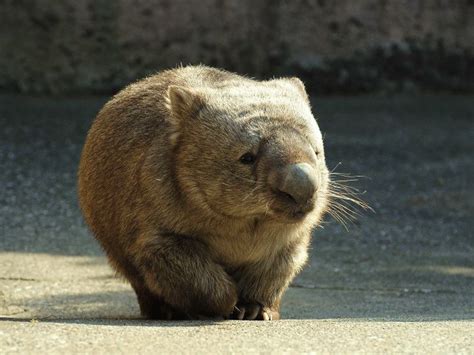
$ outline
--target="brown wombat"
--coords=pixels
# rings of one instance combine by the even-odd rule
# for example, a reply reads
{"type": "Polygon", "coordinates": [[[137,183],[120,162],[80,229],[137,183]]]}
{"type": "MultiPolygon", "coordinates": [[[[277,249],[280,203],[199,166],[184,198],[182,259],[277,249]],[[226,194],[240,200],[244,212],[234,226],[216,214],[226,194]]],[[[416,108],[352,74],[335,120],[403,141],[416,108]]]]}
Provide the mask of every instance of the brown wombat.
{"type": "Polygon", "coordinates": [[[312,229],[318,224],[327,207],[329,192],[329,175],[325,162],[322,135],[312,114],[303,83],[298,78],[285,78],[266,81],[257,81],[224,71],[202,66],[191,66],[165,71],[130,85],[110,100],[99,113],[90,130],[82,154],[79,172],[79,190],[80,204],[86,221],[106,252],[112,266],[130,282],[137,295],[142,314],[150,318],[171,319],[214,317],[245,319],[278,319],[282,294],[307,260],[307,249],[312,229]]]}

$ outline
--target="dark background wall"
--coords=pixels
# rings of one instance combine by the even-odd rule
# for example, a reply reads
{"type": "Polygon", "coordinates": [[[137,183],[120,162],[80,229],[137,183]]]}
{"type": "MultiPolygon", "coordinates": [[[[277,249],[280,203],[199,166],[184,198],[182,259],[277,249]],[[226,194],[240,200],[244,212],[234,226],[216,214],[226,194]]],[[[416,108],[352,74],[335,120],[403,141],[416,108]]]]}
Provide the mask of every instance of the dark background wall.
{"type": "Polygon", "coordinates": [[[300,75],[311,91],[321,93],[348,93],[394,91],[433,91],[474,92],[474,1],[470,0],[263,0],[163,0],[157,1],[135,0],[0,0],[0,90],[36,93],[111,93],[131,81],[164,68],[172,67],[180,63],[203,63],[258,77],[278,75],[300,75]]]}

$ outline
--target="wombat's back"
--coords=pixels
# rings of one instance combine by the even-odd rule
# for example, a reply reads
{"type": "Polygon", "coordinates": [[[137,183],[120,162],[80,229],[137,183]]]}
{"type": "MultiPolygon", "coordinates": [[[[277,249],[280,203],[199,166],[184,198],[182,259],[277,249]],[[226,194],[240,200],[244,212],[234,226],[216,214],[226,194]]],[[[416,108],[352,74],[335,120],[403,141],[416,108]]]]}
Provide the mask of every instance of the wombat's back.
{"type": "Polygon", "coordinates": [[[140,199],[140,168],[146,153],[153,141],[159,140],[164,150],[166,150],[166,141],[165,108],[162,98],[171,75],[165,73],[126,88],[105,105],[96,118],[89,131],[82,152],[78,176],[78,189],[80,206],[88,225],[107,253],[114,266],[123,272],[121,267],[123,250],[133,241],[133,234],[136,227],[136,205],[140,199]]]}
{"type": "Polygon", "coordinates": [[[105,105],[94,121],[88,133],[82,152],[78,175],[78,189],[80,206],[89,227],[107,253],[113,265],[120,271],[127,274],[121,265],[125,263],[124,251],[135,239],[138,226],[137,212],[146,207],[142,205],[141,169],[151,144],[158,145],[164,166],[163,174],[167,174],[165,161],[172,155],[169,142],[170,126],[166,118],[169,112],[165,105],[166,91],[169,85],[207,86],[222,85],[227,80],[239,79],[237,75],[211,68],[199,66],[179,68],[162,72],[131,85],[120,92],[105,105]]]}

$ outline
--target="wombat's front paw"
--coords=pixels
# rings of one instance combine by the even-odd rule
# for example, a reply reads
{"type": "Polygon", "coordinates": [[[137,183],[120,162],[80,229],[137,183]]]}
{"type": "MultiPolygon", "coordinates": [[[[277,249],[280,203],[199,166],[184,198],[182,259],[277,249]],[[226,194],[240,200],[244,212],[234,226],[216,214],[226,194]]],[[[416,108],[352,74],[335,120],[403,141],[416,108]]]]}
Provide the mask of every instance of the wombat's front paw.
{"type": "Polygon", "coordinates": [[[277,320],[281,318],[278,311],[273,310],[269,307],[264,306],[256,302],[239,302],[235,308],[231,318],[241,320],[277,320]]]}
{"type": "Polygon", "coordinates": [[[214,290],[212,293],[208,291],[207,292],[203,291],[197,292],[191,297],[192,301],[189,310],[189,314],[191,314],[194,319],[217,319],[221,317],[223,318],[231,314],[236,304],[238,299],[236,286],[232,283],[228,282],[223,282],[219,284],[216,283],[213,287],[207,288],[214,290]]]}

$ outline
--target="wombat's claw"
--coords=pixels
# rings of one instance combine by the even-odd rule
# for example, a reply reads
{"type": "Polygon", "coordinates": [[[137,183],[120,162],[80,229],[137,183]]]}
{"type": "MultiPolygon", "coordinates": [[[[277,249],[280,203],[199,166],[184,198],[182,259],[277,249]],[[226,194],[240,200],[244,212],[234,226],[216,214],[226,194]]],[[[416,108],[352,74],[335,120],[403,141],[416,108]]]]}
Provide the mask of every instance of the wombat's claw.
{"type": "Polygon", "coordinates": [[[234,307],[234,311],[231,317],[232,319],[243,320],[274,320],[279,319],[279,313],[273,311],[269,308],[265,307],[258,303],[240,303],[234,307]]]}

